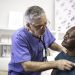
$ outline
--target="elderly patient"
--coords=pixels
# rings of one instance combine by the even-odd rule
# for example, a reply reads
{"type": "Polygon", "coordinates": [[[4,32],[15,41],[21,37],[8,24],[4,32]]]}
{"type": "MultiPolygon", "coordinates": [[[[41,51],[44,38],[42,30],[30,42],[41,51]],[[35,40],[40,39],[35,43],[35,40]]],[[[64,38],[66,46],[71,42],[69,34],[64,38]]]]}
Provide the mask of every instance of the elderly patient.
{"type": "MultiPolygon", "coordinates": [[[[55,60],[63,59],[61,60],[66,59],[70,61],[75,63],[75,26],[71,28],[70,28],[66,33],[64,37],[64,39],[62,43],[62,44],[66,49],[67,47],[67,54],[66,54],[62,52],[56,56],[55,60]]],[[[75,75],[75,68],[74,66],[71,70],[67,70],[61,71],[63,70],[53,69],[53,70],[51,74],[52,75],[75,75]]],[[[62,66],[62,65],[61,64],[61,66],[62,66]]]]}

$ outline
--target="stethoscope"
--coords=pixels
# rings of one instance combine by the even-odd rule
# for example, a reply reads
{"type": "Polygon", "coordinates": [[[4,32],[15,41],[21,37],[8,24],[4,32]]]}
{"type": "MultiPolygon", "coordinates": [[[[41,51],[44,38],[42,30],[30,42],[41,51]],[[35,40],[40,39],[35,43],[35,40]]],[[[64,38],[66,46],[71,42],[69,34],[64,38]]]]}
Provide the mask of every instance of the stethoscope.
{"type": "Polygon", "coordinates": [[[46,45],[44,40],[44,36],[42,41],[41,37],[40,36],[40,40],[39,38],[40,42],[43,44],[44,50],[43,48],[44,52],[43,61],[47,61],[47,50],[46,45]]]}

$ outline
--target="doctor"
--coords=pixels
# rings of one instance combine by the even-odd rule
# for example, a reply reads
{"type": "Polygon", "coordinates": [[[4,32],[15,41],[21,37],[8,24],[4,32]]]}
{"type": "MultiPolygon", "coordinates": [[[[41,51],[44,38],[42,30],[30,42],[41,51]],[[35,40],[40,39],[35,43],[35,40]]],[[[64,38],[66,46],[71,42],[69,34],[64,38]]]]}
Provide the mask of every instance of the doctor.
{"type": "Polygon", "coordinates": [[[71,62],[66,60],[49,61],[45,61],[47,60],[47,48],[50,48],[54,50],[58,51],[62,50],[60,51],[66,52],[66,49],[65,48],[60,46],[56,43],[55,44],[55,39],[54,37],[46,26],[47,24],[47,19],[44,11],[41,7],[37,6],[33,6],[29,8],[26,12],[24,16],[24,22],[26,22],[26,26],[25,24],[24,27],[18,30],[13,34],[12,41],[11,57],[11,60],[9,64],[9,68],[8,75],[41,75],[41,72],[47,70],[55,68],[58,68],[60,70],[70,70],[74,65],[75,64],[71,62]]]}

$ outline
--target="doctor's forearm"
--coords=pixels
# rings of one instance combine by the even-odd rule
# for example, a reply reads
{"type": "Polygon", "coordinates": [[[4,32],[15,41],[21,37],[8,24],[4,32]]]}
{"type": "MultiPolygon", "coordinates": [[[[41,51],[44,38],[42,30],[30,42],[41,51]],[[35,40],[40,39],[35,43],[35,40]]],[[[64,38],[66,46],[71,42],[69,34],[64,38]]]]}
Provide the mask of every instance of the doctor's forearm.
{"type": "Polygon", "coordinates": [[[26,62],[22,63],[22,65],[25,71],[43,71],[51,69],[56,67],[55,61],[45,62],[35,62],[31,61],[33,62],[30,61],[28,62],[26,62]]]}
{"type": "Polygon", "coordinates": [[[50,46],[51,49],[57,51],[61,52],[62,51],[66,51],[66,49],[62,46],[58,44],[55,42],[50,46]]]}

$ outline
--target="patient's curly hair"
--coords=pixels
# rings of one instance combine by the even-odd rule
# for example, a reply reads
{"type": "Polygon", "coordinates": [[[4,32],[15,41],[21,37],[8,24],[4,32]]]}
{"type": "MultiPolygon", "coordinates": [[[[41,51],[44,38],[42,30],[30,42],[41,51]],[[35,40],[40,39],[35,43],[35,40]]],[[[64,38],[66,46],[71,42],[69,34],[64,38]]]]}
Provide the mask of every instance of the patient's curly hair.
{"type": "Polygon", "coordinates": [[[75,50],[75,26],[73,27],[72,27],[67,31],[65,36],[64,37],[64,41],[63,39],[62,45],[69,50],[75,50]],[[66,42],[65,43],[65,41],[66,41],[66,42]]]}

